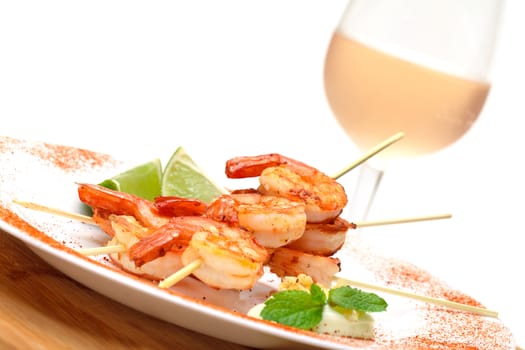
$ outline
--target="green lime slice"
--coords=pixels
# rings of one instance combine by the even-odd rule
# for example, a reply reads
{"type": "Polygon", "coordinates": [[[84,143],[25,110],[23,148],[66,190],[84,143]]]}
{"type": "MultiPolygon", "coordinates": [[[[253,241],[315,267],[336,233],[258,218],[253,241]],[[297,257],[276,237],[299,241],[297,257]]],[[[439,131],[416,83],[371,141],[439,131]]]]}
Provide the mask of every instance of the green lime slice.
{"type": "Polygon", "coordinates": [[[162,174],[162,169],[161,162],[158,158],[143,164],[139,165],[103,181],[99,185],[115,190],[133,194],[146,199],[151,200],[160,195],[160,191],[162,174]]]}
{"type": "Polygon", "coordinates": [[[208,203],[210,202],[225,191],[212,180],[194,161],[185,151],[182,147],[178,147],[169,160],[164,170],[161,181],[161,195],[166,196],[172,195],[187,198],[196,198],[208,203]]]}

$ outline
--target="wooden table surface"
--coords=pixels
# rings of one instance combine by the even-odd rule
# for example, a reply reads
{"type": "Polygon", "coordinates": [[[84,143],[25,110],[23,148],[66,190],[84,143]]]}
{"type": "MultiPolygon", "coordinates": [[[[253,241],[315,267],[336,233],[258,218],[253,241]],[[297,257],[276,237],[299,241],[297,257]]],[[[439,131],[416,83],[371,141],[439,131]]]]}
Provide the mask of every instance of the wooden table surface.
{"type": "Polygon", "coordinates": [[[194,332],[151,317],[114,301],[78,283],[49,265],[15,238],[0,229],[0,349],[98,349],[102,348],[119,349],[220,349],[238,350],[247,348],[194,332]]]}

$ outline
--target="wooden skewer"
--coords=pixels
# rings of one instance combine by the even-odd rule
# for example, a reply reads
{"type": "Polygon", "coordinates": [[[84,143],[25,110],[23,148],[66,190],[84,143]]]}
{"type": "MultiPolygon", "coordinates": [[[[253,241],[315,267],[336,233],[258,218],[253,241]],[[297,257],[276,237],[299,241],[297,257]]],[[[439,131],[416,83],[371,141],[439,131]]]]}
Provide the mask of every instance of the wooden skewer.
{"type": "Polygon", "coordinates": [[[17,200],[13,200],[13,202],[27,208],[35,210],[65,217],[80,221],[85,223],[92,224],[96,224],[92,217],[80,214],[64,211],[60,209],[48,207],[43,205],[31,202],[17,200]]]}
{"type": "MultiPolygon", "coordinates": [[[[384,225],[405,223],[444,219],[451,218],[452,214],[437,214],[435,215],[422,216],[403,218],[382,220],[358,222],[354,224],[359,228],[370,227],[384,225]]],[[[66,217],[81,221],[82,222],[97,225],[91,217],[75,213],[67,212],[60,209],[48,207],[40,204],[25,201],[13,200],[16,203],[27,208],[52,214],[66,217]]],[[[98,248],[77,249],[78,252],[85,255],[92,255],[116,253],[124,251],[121,245],[116,245],[112,246],[106,246],[98,248]]]]}
{"type": "MultiPolygon", "coordinates": [[[[402,218],[371,221],[356,222],[355,224],[360,228],[384,225],[406,223],[414,222],[435,220],[451,218],[452,214],[446,213],[448,214],[441,214],[422,216],[402,218]]],[[[14,200],[12,201],[26,208],[44,212],[55,215],[66,217],[90,224],[96,224],[92,217],[80,214],[68,212],[55,208],[48,207],[40,204],[24,201],[14,200]]],[[[93,249],[94,254],[89,254],[90,250],[86,250],[87,254],[85,255],[94,255],[96,251],[93,249]]]]}
{"type": "Polygon", "coordinates": [[[88,256],[93,255],[109,254],[124,252],[128,249],[123,245],[118,244],[120,245],[111,245],[99,247],[91,248],[80,248],[75,250],[81,254],[88,256]]]}
{"type": "Polygon", "coordinates": [[[369,221],[359,222],[355,223],[358,229],[359,228],[386,225],[406,223],[424,221],[434,220],[447,219],[452,217],[452,214],[439,214],[426,216],[422,216],[406,218],[391,219],[383,220],[369,221]]]}
{"type": "Polygon", "coordinates": [[[373,156],[397,141],[404,137],[404,132],[399,132],[373,147],[367,152],[358,159],[337,173],[332,176],[332,178],[337,179],[363,163],[369,159],[373,156]]]}
{"type": "Polygon", "coordinates": [[[487,309],[464,304],[443,299],[424,296],[412,293],[377,285],[370,284],[338,277],[337,281],[338,285],[349,285],[367,289],[379,291],[399,296],[417,300],[436,305],[456,309],[490,317],[497,318],[498,316],[498,312],[487,309]]]}
{"type": "Polygon", "coordinates": [[[168,288],[174,285],[183,279],[188,276],[201,266],[202,262],[199,258],[179,270],[163,280],[159,282],[158,286],[161,288],[168,288]]]}

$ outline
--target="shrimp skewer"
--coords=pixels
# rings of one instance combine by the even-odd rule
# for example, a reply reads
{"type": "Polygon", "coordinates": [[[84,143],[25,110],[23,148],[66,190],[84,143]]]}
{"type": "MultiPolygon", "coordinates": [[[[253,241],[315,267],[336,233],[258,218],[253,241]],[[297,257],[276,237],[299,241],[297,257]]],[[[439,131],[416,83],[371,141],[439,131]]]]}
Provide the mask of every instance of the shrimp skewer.
{"type": "MultiPolygon", "coordinates": [[[[241,289],[250,288],[262,274],[262,267],[268,260],[269,254],[261,245],[271,249],[281,247],[300,238],[304,234],[306,226],[305,203],[284,198],[254,193],[240,193],[222,196],[206,207],[197,200],[190,200],[177,197],[161,197],[152,202],[95,185],[81,184],[79,188],[79,197],[87,204],[93,207],[95,220],[112,238],[109,244],[122,244],[128,251],[109,254],[112,259],[117,265],[130,272],[152,279],[162,279],[183,267],[195,261],[200,261],[199,267],[192,272],[194,276],[213,287],[241,289]],[[171,216],[179,214],[196,216],[171,216]]],[[[288,271],[293,264],[291,261],[286,261],[288,271]]],[[[274,259],[274,267],[279,265],[279,260],[274,259]]],[[[312,261],[316,261],[314,257],[304,253],[312,261]]],[[[333,260],[320,258],[320,262],[333,260]]],[[[304,257],[297,262],[302,263],[304,257]]],[[[296,251],[296,256],[302,252],[296,251]]]]}
{"type": "Polygon", "coordinates": [[[250,289],[262,275],[264,263],[268,260],[268,253],[263,247],[259,246],[248,232],[205,217],[191,216],[175,217],[166,224],[156,229],[150,229],[143,226],[131,216],[119,215],[110,215],[108,219],[113,230],[113,238],[107,243],[112,245],[121,244],[127,248],[126,252],[108,254],[114,263],[125,271],[153,280],[162,280],[195,261],[200,261],[199,267],[192,272],[195,277],[211,287],[221,289],[250,289]]]}
{"type": "MultiPolygon", "coordinates": [[[[212,287],[241,289],[250,287],[262,274],[262,264],[266,263],[269,255],[262,246],[274,250],[269,263],[272,270],[290,272],[299,271],[306,272],[314,265],[320,265],[319,270],[308,272],[323,281],[338,268],[337,259],[312,254],[295,249],[280,248],[299,240],[298,247],[308,247],[307,242],[316,242],[311,233],[301,241],[308,220],[311,232],[324,232],[317,227],[330,224],[339,214],[347,201],[343,188],[333,179],[306,164],[275,154],[252,158],[244,157],[238,163],[242,166],[230,174],[259,174],[260,180],[259,193],[239,193],[221,196],[208,206],[176,197],[163,197],[156,199],[154,203],[124,194],[117,194],[106,189],[83,184],[79,188],[79,198],[93,207],[97,222],[116,240],[120,241],[115,233],[116,224],[106,225],[111,212],[135,216],[139,223],[150,229],[128,238],[124,245],[129,249],[125,254],[115,253],[115,260],[129,270],[134,271],[167,256],[179,266],[186,266],[196,261],[201,261],[192,274],[212,287]],[[285,258],[286,254],[291,254],[289,259],[285,258]]],[[[339,247],[340,234],[347,226],[339,224],[335,240],[328,242],[329,248],[322,250],[325,254],[339,247]]],[[[119,236],[127,232],[120,227],[119,236]]]]}
{"type": "MultiPolygon", "coordinates": [[[[152,202],[131,194],[113,190],[98,185],[81,183],[78,188],[79,199],[86,204],[91,206],[93,210],[93,220],[111,239],[106,245],[125,248],[108,254],[115,265],[128,272],[152,280],[162,280],[184,266],[181,260],[183,246],[179,245],[179,250],[173,248],[169,251],[165,250],[162,254],[158,253],[154,259],[150,259],[142,264],[138,265],[129,257],[129,250],[133,245],[146,237],[164,232],[169,232],[170,226],[164,226],[169,224],[170,218],[161,214],[166,211],[169,205],[173,206],[174,198],[161,199],[160,209],[152,202]]],[[[176,244],[174,239],[172,245],[176,244]]],[[[186,239],[186,246],[189,239],[186,239]]],[[[179,242],[185,240],[179,239],[179,242]]]]}
{"type": "MultiPolygon", "coordinates": [[[[129,195],[123,196],[119,193],[94,186],[84,185],[82,189],[89,192],[91,199],[88,204],[94,205],[103,204],[102,208],[94,207],[99,224],[106,227],[105,231],[112,237],[111,244],[122,244],[127,248],[127,252],[110,254],[111,258],[125,270],[153,279],[162,279],[195,261],[200,261],[199,267],[192,272],[194,276],[213,287],[241,289],[250,288],[262,274],[262,267],[268,260],[269,254],[253,237],[261,239],[271,248],[280,247],[302,236],[306,226],[306,216],[303,203],[290,201],[284,198],[248,193],[221,196],[207,208],[204,216],[189,216],[161,217],[160,213],[167,214],[180,213],[180,208],[197,208],[193,214],[201,214],[203,206],[178,198],[163,198],[152,204],[129,195]],[[161,218],[159,227],[145,227],[139,220],[129,216],[110,214],[108,209],[118,207],[119,200],[124,202],[124,209],[116,208],[118,213],[142,214],[138,217],[157,215],[161,218]],[[133,208],[132,203],[137,203],[137,207],[133,208]],[[254,236],[252,232],[258,232],[258,236],[254,236]]],[[[294,257],[300,256],[296,263],[292,260],[285,260],[280,250],[273,258],[272,266],[279,271],[295,271],[291,268],[296,265],[295,270],[303,271],[302,264],[321,262],[333,270],[335,260],[327,259],[296,251],[294,257]],[[282,262],[285,266],[279,267],[282,262]]]]}
{"type": "MultiPolygon", "coordinates": [[[[156,260],[174,250],[181,252],[180,257],[183,267],[196,261],[200,261],[199,267],[192,272],[194,276],[211,287],[225,289],[250,289],[262,275],[264,263],[268,260],[267,250],[257,244],[249,232],[206,217],[176,217],[168,224],[169,228],[148,236],[131,246],[129,252],[129,258],[139,267],[156,260]]],[[[172,270],[172,273],[178,270],[172,270]]]]}
{"type": "Polygon", "coordinates": [[[230,178],[259,177],[259,186],[258,190],[261,194],[278,196],[305,203],[305,209],[308,222],[317,223],[330,222],[337,218],[348,202],[344,188],[333,178],[310,166],[296,160],[274,153],[262,155],[232,158],[226,162],[225,173],[230,178]]]}
{"type": "Polygon", "coordinates": [[[162,216],[161,214],[183,213],[200,214],[203,208],[198,201],[186,200],[175,197],[160,198],[154,203],[129,194],[107,189],[97,185],[80,184],[79,189],[79,197],[84,203],[93,206],[96,221],[112,239],[108,244],[121,244],[128,248],[127,252],[109,254],[113,261],[127,271],[152,279],[162,279],[195,260],[201,260],[201,266],[193,272],[194,276],[211,286],[217,288],[244,289],[251,288],[263,273],[263,265],[268,257],[267,251],[257,243],[249,232],[203,216],[162,216]]]}
{"type": "Polygon", "coordinates": [[[141,225],[134,217],[122,215],[110,215],[108,219],[113,233],[112,239],[108,243],[108,245],[122,245],[126,248],[124,252],[120,252],[110,253],[109,256],[115,264],[124,270],[133,274],[152,280],[160,280],[167,277],[184,266],[180,257],[182,250],[178,250],[173,247],[170,251],[167,251],[156,259],[152,259],[145,263],[139,266],[130,258],[129,249],[142,239],[162,232],[167,232],[169,228],[162,226],[157,229],[149,229],[141,225]]]}

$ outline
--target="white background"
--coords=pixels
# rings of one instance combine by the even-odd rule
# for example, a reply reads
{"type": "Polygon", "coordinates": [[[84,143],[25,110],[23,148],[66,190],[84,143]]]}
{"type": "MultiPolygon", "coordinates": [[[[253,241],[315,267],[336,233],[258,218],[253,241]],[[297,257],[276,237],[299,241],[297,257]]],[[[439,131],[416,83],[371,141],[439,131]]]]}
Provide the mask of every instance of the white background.
{"type": "MultiPolygon", "coordinates": [[[[142,162],[159,156],[165,162],[174,149],[180,145],[218,181],[224,181],[224,161],[233,156],[278,152],[303,160],[331,174],[358,157],[359,153],[338,127],[326,103],[322,83],[323,60],[330,36],[346,4],[346,0],[184,1],[52,1],[0,1],[0,134],[20,138],[41,140],[91,149],[142,162]]],[[[388,169],[370,218],[377,219],[451,212],[454,218],[447,220],[363,229],[360,234],[387,254],[399,255],[427,269],[501,314],[501,318],[512,328],[521,344],[525,344],[525,328],[521,317],[525,313],[524,265],[521,241],[525,232],[522,218],[525,193],[523,162],[525,142],[522,118],[525,113],[523,88],[525,52],[522,35],[525,31],[524,4],[521,0],[508,0],[499,47],[493,71],[493,88],[480,119],[466,136],[450,148],[435,155],[398,164],[388,169]]],[[[355,170],[343,178],[349,195],[357,175],[355,170]]]]}

